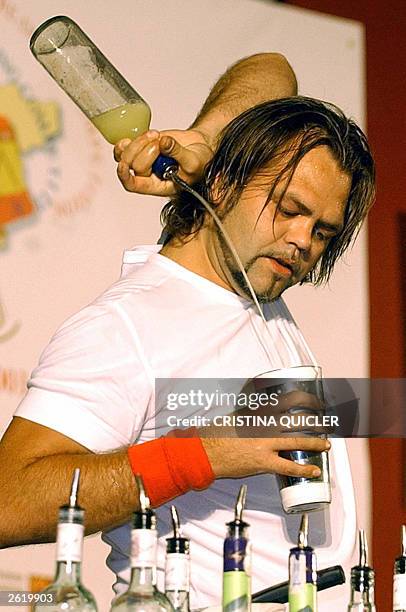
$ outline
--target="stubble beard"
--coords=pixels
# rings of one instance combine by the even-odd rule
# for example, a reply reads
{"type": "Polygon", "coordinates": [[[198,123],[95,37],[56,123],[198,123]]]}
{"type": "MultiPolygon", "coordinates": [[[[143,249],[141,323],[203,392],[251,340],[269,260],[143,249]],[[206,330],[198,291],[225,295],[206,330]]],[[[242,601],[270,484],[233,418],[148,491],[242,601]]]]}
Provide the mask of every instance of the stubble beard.
{"type": "MultiPolygon", "coordinates": [[[[242,272],[241,271],[229,247],[225,240],[223,235],[217,227],[216,232],[226,267],[240,293],[245,297],[252,301],[252,296],[251,291],[242,272]]],[[[277,280],[282,279],[282,277],[275,274],[272,284],[269,288],[261,292],[254,291],[257,299],[259,303],[266,303],[277,300],[281,295],[290,285],[284,286],[275,296],[275,285],[277,280]]],[[[244,269],[247,275],[250,269],[258,258],[257,256],[247,263],[244,269]]]]}

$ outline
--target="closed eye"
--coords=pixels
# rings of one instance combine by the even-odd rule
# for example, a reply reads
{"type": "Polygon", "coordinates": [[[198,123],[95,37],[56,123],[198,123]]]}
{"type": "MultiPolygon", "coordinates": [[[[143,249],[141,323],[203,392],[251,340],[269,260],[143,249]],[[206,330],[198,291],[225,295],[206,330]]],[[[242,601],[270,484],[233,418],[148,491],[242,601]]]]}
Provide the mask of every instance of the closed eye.
{"type": "Polygon", "coordinates": [[[318,239],[324,242],[328,242],[329,241],[338,235],[339,233],[338,231],[324,230],[316,227],[314,232],[317,238],[318,239]]]}
{"type": "Polygon", "coordinates": [[[325,242],[327,242],[333,238],[333,235],[329,234],[325,234],[322,232],[318,230],[315,233],[316,236],[318,240],[325,242]]]}
{"type": "MultiPolygon", "coordinates": [[[[320,222],[320,225],[317,223],[313,233],[316,238],[322,242],[328,242],[340,233],[341,228],[331,224],[323,222],[320,222]]],[[[298,216],[304,214],[302,210],[295,208],[291,209],[281,205],[278,206],[277,212],[286,218],[293,218],[298,216]]],[[[310,211],[306,208],[305,212],[310,214],[310,211]]]]}
{"type": "Polygon", "coordinates": [[[286,217],[293,217],[298,215],[299,213],[300,215],[299,211],[295,210],[291,210],[281,207],[279,207],[278,210],[279,213],[286,217]]]}

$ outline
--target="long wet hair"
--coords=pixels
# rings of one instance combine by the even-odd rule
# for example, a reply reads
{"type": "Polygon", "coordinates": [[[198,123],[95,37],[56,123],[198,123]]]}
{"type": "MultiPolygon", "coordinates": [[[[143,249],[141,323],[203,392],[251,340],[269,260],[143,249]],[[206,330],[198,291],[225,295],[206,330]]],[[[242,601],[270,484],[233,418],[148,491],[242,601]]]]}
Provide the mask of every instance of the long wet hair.
{"type": "MultiPolygon", "coordinates": [[[[341,169],[351,177],[351,186],[344,216],[344,227],[338,235],[332,238],[316,266],[302,282],[311,282],[317,285],[328,281],[335,263],[355,239],[374,199],[375,191],[375,167],[366,137],[353,120],[346,118],[340,109],[331,104],[310,98],[297,96],[263,103],[249,109],[237,117],[224,129],[213,157],[207,166],[202,180],[193,187],[215,208],[221,201],[223,217],[235,206],[248,183],[260,172],[266,169],[272,171],[272,166],[278,169],[276,176],[270,180],[270,189],[266,204],[272,197],[277,186],[282,179],[287,178],[287,187],[300,160],[311,150],[320,146],[327,146],[341,169]]],[[[182,191],[164,207],[161,217],[164,227],[169,236],[186,240],[201,229],[207,213],[202,205],[188,192],[182,191]]]]}

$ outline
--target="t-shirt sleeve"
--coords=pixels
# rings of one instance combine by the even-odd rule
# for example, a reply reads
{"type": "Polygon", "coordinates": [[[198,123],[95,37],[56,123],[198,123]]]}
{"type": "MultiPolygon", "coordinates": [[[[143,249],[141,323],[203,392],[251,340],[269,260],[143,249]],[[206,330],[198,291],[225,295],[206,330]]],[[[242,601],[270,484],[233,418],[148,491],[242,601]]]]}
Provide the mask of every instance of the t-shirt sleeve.
{"type": "Polygon", "coordinates": [[[134,442],[147,415],[153,394],[153,385],[146,370],[138,343],[135,329],[131,329],[113,301],[106,304],[95,303],[85,308],[62,325],[42,354],[39,364],[33,372],[28,383],[28,392],[17,409],[16,415],[53,429],[76,441],[94,452],[103,452],[126,446],[134,442]]]}

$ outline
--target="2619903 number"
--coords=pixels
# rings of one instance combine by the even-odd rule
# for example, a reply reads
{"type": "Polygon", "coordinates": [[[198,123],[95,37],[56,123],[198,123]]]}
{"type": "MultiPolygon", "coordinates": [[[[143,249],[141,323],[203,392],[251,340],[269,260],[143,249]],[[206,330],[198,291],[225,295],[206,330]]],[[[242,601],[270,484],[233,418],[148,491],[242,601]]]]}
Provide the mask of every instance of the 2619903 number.
{"type": "Polygon", "coordinates": [[[0,591],[0,606],[16,606],[26,604],[34,604],[39,603],[46,604],[50,604],[54,603],[54,595],[50,593],[35,593],[28,591],[0,591]]]}

